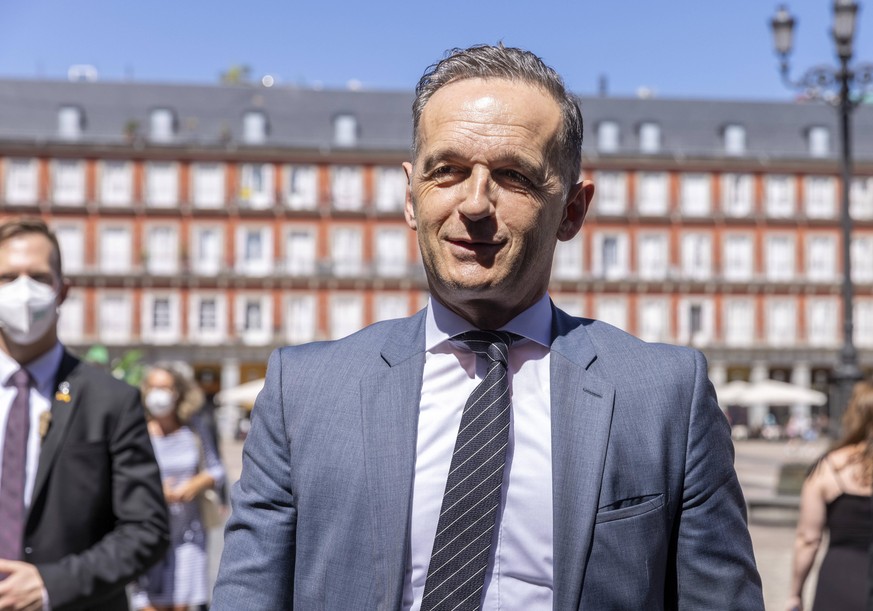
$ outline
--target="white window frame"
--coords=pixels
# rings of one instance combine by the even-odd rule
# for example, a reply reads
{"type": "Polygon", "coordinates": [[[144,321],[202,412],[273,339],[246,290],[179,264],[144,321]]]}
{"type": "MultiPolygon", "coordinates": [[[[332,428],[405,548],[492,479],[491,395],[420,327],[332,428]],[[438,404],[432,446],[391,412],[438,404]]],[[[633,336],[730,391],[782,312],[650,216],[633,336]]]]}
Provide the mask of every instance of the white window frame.
{"type": "Polygon", "coordinates": [[[582,278],[583,270],[583,240],[580,232],[570,240],[557,242],[554,257],[553,264],[552,277],[557,280],[578,280],[582,278]]]}
{"type": "Polygon", "coordinates": [[[614,231],[601,231],[595,233],[592,270],[595,277],[610,280],[617,280],[627,278],[629,271],[629,256],[628,237],[627,233],[614,231]],[[615,241],[615,253],[616,259],[612,264],[604,260],[604,243],[612,237],[615,241]]]}
{"type": "Polygon", "coordinates": [[[724,173],[721,178],[721,204],[723,213],[730,217],[745,217],[750,215],[754,208],[754,185],[753,176],[749,174],[724,173]]]}
{"type": "Polygon", "coordinates": [[[191,197],[196,208],[207,209],[215,209],[223,207],[226,202],[226,171],[224,163],[212,162],[196,162],[191,165],[191,197]],[[206,175],[207,173],[216,172],[218,176],[206,175]]]}
{"type": "Polygon", "coordinates": [[[765,300],[765,336],[769,346],[778,347],[785,347],[794,346],[797,342],[797,301],[791,297],[774,297],[765,300]]]}
{"type": "Polygon", "coordinates": [[[377,227],[373,233],[375,260],[375,270],[378,276],[396,278],[405,276],[408,271],[408,228],[397,225],[377,227]]]}
{"type": "Polygon", "coordinates": [[[837,243],[836,236],[816,233],[806,235],[806,276],[809,281],[830,282],[836,280],[837,243]]]}
{"type": "Polygon", "coordinates": [[[154,143],[164,144],[173,142],[175,135],[175,115],[172,110],[165,108],[156,108],[150,111],[149,120],[149,140],[154,143]]]}
{"type": "Polygon", "coordinates": [[[807,341],[810,346],[832,348],[837,346],[839,336],[837,323],[840,313],[838,300],[832,297],[809,297],[806,303],[806,329],[807,341]]]}
{"type": "Polygon", "coordinates": [[[681,177],[681,207],[683,216],[696,217],[704,217],[710,215],[712,206],[711,203],[712,198],[711,193],[711,175],[704,173],[684,173],[681,177]]]}
{"type": "Polygon", "coordinates": [[[670,323],[670,304],[667,298],[645,298],[639,300],[637,327],[640,339],[649,342],[671,342],[670,323]]]}
{"type": "Polygon", "coordinates": [[[275,170],[272,163],[242,163],[240,167],[240,178],[239,201],[240,205],[253,209],[266,209],[275,204],[275,170]]]}
{"type": "Polygon", "coordinates": [[[237,336],[245,345],[266,345],[272,342],[273,336],[273,299],[269,293],[251,292],[237,293],[235,305],[235,321],[237,332],[237,336]],[[249,304],[257,304],[260,309],[260,328],[247,328],[248,322],[249,304]]]}
{"type": "Polygon", "coordinates": [[[236,244],[236,256],[237,270],[244,275],[253,276],[265,276],[272,273],[274,261],[273,254],[273,233],[271,225],[260,225],[244,224],[237,227],[236,244]],[[250,258],[248,250],[250,236],[259,233],[261,242],[261,256],[257,258],[250,258]]]}
{"type": "Polygon", "coordinates": [[[5,199],[7,204],[33,204],[37,202],[39,196],[38,179],[38,161],[34,158],[5,158],[4,163],[4,183],[5,199]]]}
{"type": "Polygon", "coordinates": [[[227,297],[223,292],[215,291],[199,291],[191,293],[189,304],[189,338],[198,344],[213,345],[219,345],[227,341],[227,297]],[[201,315],[202,303],[208,300],[215,302],[215,329],[201,328],[201,315]]]}
{"type": "Polygon", "coordinates": [[[628,301],[626,297],[621,295],[598,295],[595,300],[595,318],[614,326],[620,329],[627,330],[629,321],[629,312],[628,301]]]}
{"type": "Polygon", "coordinates": [[[853,177],[850,189],[850,214],[853,219],[858,220],[866,220],[873,219],[873,177],[853,177]]]}
{"type": "Polygon", "coordinates": [[[54,159],[51,166],[52,170],[52,200],[55,205],[68,206],[80,206],[85,203],[86,195],[86,184],[85,165],[84,161],[77,159],[54,159]]]}
{"type": "Polygon", "coordinates": [[[363,275],[363,226],[338,225],[331,228],[330,237],[330,255],[333,275],[339,277],[355,277],[363,275]]]}
{"type": "Polygon", "coordinates": [[[225,242],[224,229],[221,225],[205,224],[193,224],[191,230],[191,243],[192,247],[188,256],[191,267],[194,272],[199,275],[212,276],[219,274],[224,266],[224,251],[225,242]],[[203,252],[203,235],[207,232],[215,232],[216,236],[215,241],[217,248],[216,257],[212,260],[204,259],[200,257],[203,252]]]}
{"type": "Polygon", "coordinates": [[[54,224],[53,229],[60,248],[64,274],[77,274],[85,271],[85,227],[83,221],[75,221],[59,220],[54,224]]]}
{"type": "Polygon", "coordinates": [[[665,172],[638,172],[637,177],[637,211],[640,215],[651,216],[665,216],[669,210],[669,175],[665,172]]]}
{"type": "Polygon", "coordinates": [[[409,316],[409,296],[405,293],[386,292],[382,291],[375,294],[373,298],[373,321],[375,322],[393,319],[404,318],[409,316]]]}
{"type": "Polygon", "coordinates": [[[333,209],[339,211],[359,211],[363,209],[364,199],[364,184],[362,167],[353,165],[335,165],[330,167],[331,183],[331,199],[333,209]]]}
{"type": "Polygon", "coordinates": [[[595,181],[597,185],[597,198],[595,209],[599,215],[608,216],[625,215],[627,207],[627,176],[625,172],[613,171],[601,171],[597,173],[595,181]]]}
{"type": "Polygon", "coordinates": [[[85,297],[84,290],[75,288],[71,288],[68,292],[66,297],[59,309],[59,316],[57,329],[58,337],[63,344],[72,345],[84,343],[85,339],[85,297]]]}
{"type": "Polygon", "coordinates": [[[317,297],[314,293],[293,292],[286,295],[284,309],[285,314],[284,319],[285,337],[288,344],[300,344],[315,341],[318,337],[318,316],[317,297]]]}
{"type": "Polygon", "coordinates": [[[113,207],[129,207],[133,200],[133,165],[130,161],[120,160],[104,160],[99,163],[100,173],[100,201],[102,205],[113,207]]]}
{"type": "Polygon", "coordinates": [[[340,339],[364,327],[364,300],[361,294],[354,292],[334,292],[329,299],[329,326],[331,339],[340,339]]]}
{"type": "Polygon", "coordinates": [[[616,153],[620,147],[620,130],[619,125],[616,121],[604,120],[597,124],[597,150],[601,153],[616,153]]]}
{"type": "Polygon", "coordinates": [[[835,182],[832,176],[806,176],[804,180],[805,206],[805,210],[807,217],[821,219],[830,219],[834,218],[836,207],[836,197],[835,182]]]}
{"type": "Polygon", "coordinates": [[[652,121],[641,122],[638,129],[639,145],[640,152],[646,154],[656,154],[661,152],[662,145],[661,138],[662,134],[660,125],[652,121]]]}
{"type": "Polygon", "coordinates": [[[754,237],[750,234],[729,233],[724,235],[723,246],[723,278],[728,281],[747,282],[753,279],[754,275],[754,237]],[[731,244],[737,244],[732,250],[731,244]]]}
{"type": "Polygon", "coordinates": [[[100,226],[98,232],[98,242],[99,270],[106,274],[126,274],[131,272],[134,254],[132,250],[132,227],[127,224],[106,223],[100,226]],[[123,232],[126,236],[118,236],[113,244],[106,244],[107,232],[119,232],[123,232]]]}
{"type": "Polygon", "coordinates": [[[707,346],[714,340],[715,334],[714,311],[713,300],[707,297],[689,296],[680,299],[678,304],[679,308],[679,326],[677,337],[678,343],[699,347],[707,346]],[[700,328],[692,333],[692,307],[699,307],[700,321],[700,328]]]}
{"type": "Polygon", "coordinates": [[[316,227],[309,225],[292,225],[285,228],[283,243],[285,259],[285,270],[287,274],[294,276],[310,276],[315,274],[317,269],[317,232],[316,227]],[[292,243],[292,236],[306,236],[297,240],[292,243]]]}
{"type": "Polygon", "coordinates": [[[724,329],[723,333],[725,345],[731,347],[752,347],[755,342],[755,302],[753,298],[739,297],[731,297],[725,299],[723,303],[724,329]]]}
{"type": "Polygon", "coordinates": [[[244,112],[242,123],[242,140],[245,145],[260,145],[266,142],[269,130],[267,117],[264,112],[256,110],[244,112]]]}
{"type": "Polygon", "coordinates": [[[179,168],[177,163],[161,161],[148,161],[145,168],[146,188],[146,203],[152,208],[175,208],[179,202],[179,168]]]}
{"type": "Polygon", "coordinates": [[[108,345],[128,344],[132,337],[132,307],[131,294],[117,291],[103,291],[98,294],[97,319],[98,340],[108,345]],[[106,302],[111,299],[111,303],[106,302]]]}
{"type": "Polygon", "coordinates": [[[821,126],[813,126],[808,129],[807,136],[808,152],[811,157],[820,158],[830,156],[830,131],[827,127],[821,126]]]}
{"type": "Polygon", "coordinates": [[[681,244],[682,260],[682,274],[685,278],[698,281],[710,280],[712,276],[712,237],[710,233],[692,232],[683,233],[681,244]]]}
{"type": "Polygon", "coordinates": [[[791,218],[797,214],[796,199],[795,177],[792,175],[774,175],[765,176],[765,207],[767,216],[771,218],[791,218]]]}
{"type": "Polygon", "coordinates": [[[311,164],[285,165],[285,205],[292,210],[313,210],[317,208],[318,200],[318,166],[311,164]]]}
{"type": "Polygon", "coordinates": [[[148,223],[145,227],[144,236],[146,259],[146,267],[149,273],[157,275],[175,275],[179,272],[180,244],[180,233],[177,225],[163,223],[148,223]],[[169,233],[164,244],[155,243],[157,231],[169,233]]]}
{"type": "Polygon", "coordinates": [[[796,275],[796,247],[794,235],[785,234],[770,234],[765,237],[765,276],[768,281],[792,281],[796,275]]]}
{"type": "Polygon", "coordinates": [[[162,291],[148,291],[143,294],[141,325],[141,338],[144,342],[163,345],[177,344],[181,340],[180,301],[178,292],[162,291]],[[158,328],[155,324],[156,311],[158,301],[167,304],[168,324],[166,328],[158,328]]]}
{"type": "Polygon", "coordinates": [[[665,232],[642,232],[637,235],[637,275],[642,280],[662,280],[668,278],[670,269],[669,252],[669,234],[665,232]]]}
{"type": "Polygon", "coordinates": [[[851,260],[852,280],[857,283],[873,283],[873,234],[860,234],[856,233],[851,240],[851,260]]]}
{"type": "Polygon", "coordinates": [[[724,150],[727,155],[740,156],[746,154],[746,131],[744,126],[737,124],[729,124],[725,126],[723,133],[724,150]]]}
{"type": "Polygon", "coordinates": [[[405,172],[402,167],[386,166],[374,168],[376,186],[375,203],[376,210],[380,212],[395,212],[403,210],[406,199],[407,180],[405,172]]]}

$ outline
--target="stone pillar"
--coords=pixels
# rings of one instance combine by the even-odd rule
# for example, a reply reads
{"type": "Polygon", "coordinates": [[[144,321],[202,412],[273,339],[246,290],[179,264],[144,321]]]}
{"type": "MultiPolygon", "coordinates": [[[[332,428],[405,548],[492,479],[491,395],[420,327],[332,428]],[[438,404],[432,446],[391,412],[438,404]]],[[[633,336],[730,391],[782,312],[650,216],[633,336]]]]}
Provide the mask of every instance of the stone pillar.
{"type": "MultiPolygon", "coordinates": [[[[216,410],[216,422],[219,435],[222,439],[235,439],[241,415],[241,411],[239,406],[225,404],[219,406],[216,410]]],[[[221,372],[220,376],[221,380],[221,389],[223,390],[235,387],[240,384],[240,364],[237,358],[230,357],[222,360],[221,372]]]]}
{"type": "MultiPolygon", "coordinates": [[[[760,430],[764,424],[769,408],[766,404],[753,404],[748,407],[748,418],[749,428],[753,430],[760,430]]],[[[752,365],[749,382],[752,383],[763,381],[769,378],[769,368],[767,362],[763,361],[755,361],[752,365]]]]}
{"type": "MultiPolygon", "coordinates": [[[[797,427],[796,434],[802,434],[812,425],[811,414],[811,406],[808,404],[793,404],[791,408],[792,423],[797,427]]],[[[811,388],[811,368],[808,362],[797,362],[792,370],[790,380],[791,383],[805,388],[811,388]]]]}

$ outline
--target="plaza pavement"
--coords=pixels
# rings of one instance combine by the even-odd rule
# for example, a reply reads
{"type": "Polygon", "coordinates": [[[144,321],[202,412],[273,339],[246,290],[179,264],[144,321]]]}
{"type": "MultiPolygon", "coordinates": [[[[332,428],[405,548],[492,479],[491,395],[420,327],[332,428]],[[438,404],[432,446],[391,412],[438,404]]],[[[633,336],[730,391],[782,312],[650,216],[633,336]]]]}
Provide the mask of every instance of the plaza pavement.
{"type": "MultiPolygon", "coordinates": [[[[765,601],[767,611],[782,611],[788,593],[793,549],[794,528],[793,511],[760,514],[769,519],[767,523],[751,522],[750,529],[758,567],[762,577],[765,601]]],[[[827,441],[802,442],[798,441],[784,442],[750,441],[737,441],[735,463],[739,479],[747,498],[762,498],[775,493],[780,465],[787,462],[812,462],[826,447],[827,441]]],[[[235,440],[222,441],[222,455],[228,474],[228,483],[235,482],[239,477],[241,466],[242,442],[235,440]]],[[[222,543],[221,531],[217,530],[212,533],[210,540],[211,573],[214,580],[222,543]]],[[[816,572],[814,568],[807,585],[804,599],[810,606],[816,572]]]]}

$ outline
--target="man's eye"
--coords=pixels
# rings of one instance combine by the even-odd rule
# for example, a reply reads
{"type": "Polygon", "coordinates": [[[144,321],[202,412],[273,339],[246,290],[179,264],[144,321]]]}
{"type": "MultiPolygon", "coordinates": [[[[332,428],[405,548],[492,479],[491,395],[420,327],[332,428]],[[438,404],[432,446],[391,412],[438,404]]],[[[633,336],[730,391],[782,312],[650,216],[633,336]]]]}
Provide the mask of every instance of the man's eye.
{"type": "Polygon", "coordinates": [[[37,274],[30,277],[37,282],[43,284],[51,286],[53,285],[54,279],[52,275],[48,274],[37,274]]]}
{"type": "Polygon", "coordinates": [[[513,170],[505,170],[503,173],[504,176],[510,180],[519,184],[529,186],[533,182],[524,175],[517,171],[513,170]]]}

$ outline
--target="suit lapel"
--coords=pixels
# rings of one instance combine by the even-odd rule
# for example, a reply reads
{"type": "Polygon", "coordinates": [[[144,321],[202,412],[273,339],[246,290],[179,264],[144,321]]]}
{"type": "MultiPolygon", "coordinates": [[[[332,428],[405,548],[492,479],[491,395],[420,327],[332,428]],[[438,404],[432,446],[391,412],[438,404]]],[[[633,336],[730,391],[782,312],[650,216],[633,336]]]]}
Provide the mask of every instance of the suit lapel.
{"type": "Polygon", "coordinates": [[[401,604],[408,546],[409,518],[414,472],[418,416],[424,361],[424,316],[420,314],[395,326],[382,349],[382,360],[375,366],[373,375],[361,380],[361,404],[366,468],[371,501],[372,519],[375,527],[376,559],[383,584],[378,590],[384,598],[377,601],[377,609],[398,609],[401,604]]]}
{"type": "Polygon", "coordinates": [[[79,386],[80,376],[77,367],[80,361],[65,350],[55,380],[55,393],[51,398],[51,418],[47,432],[42,442],[32,497],[31,507],[35,506],[49,475],[51,468],[68,430],[72,415],[77,408],[80,398],[79,386]]]}
{"type": "Polygon", "coordinates": [[[591,546],[613,410],[614,388],[591,372],[589,368],[596,359],[596,353],[587,332],[578,319],[574,319],[553,307],[554,335],[550,358],[552,431],[552,468],[554,511],[554,609],[578,609],[583,581],[591,546]]]}

